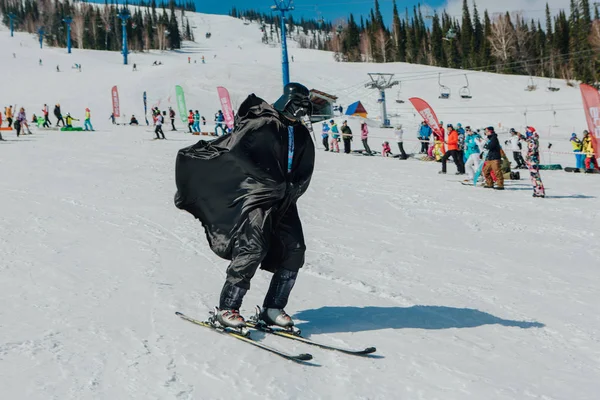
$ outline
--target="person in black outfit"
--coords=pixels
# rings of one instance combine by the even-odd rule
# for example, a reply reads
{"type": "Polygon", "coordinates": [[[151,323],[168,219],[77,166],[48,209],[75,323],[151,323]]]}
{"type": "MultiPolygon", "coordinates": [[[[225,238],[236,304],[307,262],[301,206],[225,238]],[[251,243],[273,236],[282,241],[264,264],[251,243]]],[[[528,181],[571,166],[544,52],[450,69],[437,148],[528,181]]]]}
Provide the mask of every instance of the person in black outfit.
{"type": "Polygon", "coordinates": [[[62,122],[63,126],[67,126],[66,125],[63,119],[60,107],[60,104],[56,104],[54,110],[54,114],[57,119],[57,121],[56,126],[58,127],[60,122],[62,122]]]}
{"type": "Polygon", "coordinates": [[[291,83],[285,86],[283,96],[272,105],[254,95],[250,95],[242,104],[236,116],[234,131],[229,135],[223,135],[213,141],[203,141],[179,151],[176,163],[176,182],[178,190],[175,199],[176,207],[188,211],[202,222],[211,248],[218,256],[231,261],[221,293],[218,308],[214,316],[218,324],[239,330],[247,325],[239,312],[245,294],[250,288],[253,277],[259,268],[273,273],[264,301],[260,319],[268,325],[275,325],[288,328],[294,325],[291,317],[284,311],[299,272],[304,263],[306,247],[296,201],[308,190],[314,167],[315,149],[309,130],[302,124],[302,118],[312,114],[309,89],[298,83],[291,83]]]}
{"type": "Polygon", "coordinates": [[[346,154],[350,154],[351,152],[352,131],[350,127],[347,125],[347,121],[346,119],[343,123],[341,130],[343,142],[344,144],[344,153],[346,154]]]}
{"type": "Polygon", "coordinates": [[[504,190],[504,176],[501,167],[501,158],[502,160],[501,152],[502,152],[498,137],[491,125],[490,127],[486,128],[486,133],[488,140],[484,146],[488,151],[484,166],[482,170],[486,182],[484,186],[486,188],[494,188],[494,181],[492,177],[492,172],[493,170],[496,180],[496,185],[495,189],[500,190],[504,190]]]}
{"type": "Polygon", "coordinates": [[[155,129],[156,139],[165,139],[165,136],[162,127],[163,124],[165,119],[164,116],[166,116],[166,112],[163,112],[164,115],[158,114],[156,120],[156,125],[155,129]]]}

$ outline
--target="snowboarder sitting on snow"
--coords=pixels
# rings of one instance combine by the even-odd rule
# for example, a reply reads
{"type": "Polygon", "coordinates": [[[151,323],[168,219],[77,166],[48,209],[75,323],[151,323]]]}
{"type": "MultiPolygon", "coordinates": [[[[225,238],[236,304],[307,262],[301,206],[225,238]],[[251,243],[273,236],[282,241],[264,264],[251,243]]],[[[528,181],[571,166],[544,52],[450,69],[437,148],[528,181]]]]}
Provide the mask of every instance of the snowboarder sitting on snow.
{"type": "Polygon", "coordinates": [[[72,123],[74,121],[79,121],[79,119],[74,118],[69,114],[71,113],[67,113],[66,118],[65,116],[66,124],[65,126],[68,128],[73,128],[72,123]]]}
{"type": "Polygon", "coordinates": [[[211,248],[218,256],[231,261],[214,320],[222,326],[242,330],[246,324],[239,312],[244,296],[249,289],[251,280],[259,267],[273,273],[270,286],[265,297],[260,317],[266,324],[292,328],[293,322],[289,315],[284,311],[299,270],[304,265],[305,243],[296,201],[308,188],[314,167],[315,149],[309,131],[301,122],[303,117],[312,113],[309,90],[301,84],[291,83],[284,87],[284,93],[272,106],[252,94],[242,104],[237,114],[233,133],[211,141],[203,141],[179,151],[176,164],[176,182],[178,190],[175,199],[176,206],[191,213],[202,222],[211,248]]]}
{"type": "Polygon", "coordinates": [[[130,123],[128,124],[133,125],[137,125],[135,126],[139,125],[139,123],[135,116],[133,114],[130,120],[130,123]]]}

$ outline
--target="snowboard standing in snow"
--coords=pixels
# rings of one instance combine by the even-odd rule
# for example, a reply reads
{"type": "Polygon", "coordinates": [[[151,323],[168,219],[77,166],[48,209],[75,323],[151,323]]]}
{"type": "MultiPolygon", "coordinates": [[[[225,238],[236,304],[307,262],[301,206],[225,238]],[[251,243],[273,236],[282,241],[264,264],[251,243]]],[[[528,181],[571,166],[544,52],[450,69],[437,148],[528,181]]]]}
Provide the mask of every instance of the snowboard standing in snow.
{"type": "Polygon", "coordinates": [[[176,206],[191,213],[202,222],[211,248],[218,256],[231,261],[221,293],[215,320],[221,326],[240,330],[246,327],[246,322],[239,312],[243,298],[250,287],[250,281],[259,267],[273,273],[272,280],[264,300],[261,319],[269,325],[291,327],[294,323],[284,310],[298,273],[304,262],[305,242],[296,204],[297,200],[308,188],[314,167],[315,149],[309,131],[301,122],[301,118],[312,113],[308,89],[297,83],[289,83],[284,89],[284,94],[272,105],[251,94],[242,104],[236,116],[233,132],[210,142],[202,140],[192,146],[179,151],[176,163],[176,175],[177,193],[175,197],[176,206]]]}
{"type": "Polygon", "coordinates": [[[533,197],[538,197],[545,198],[545,190],[539,171],[539,137],[534,128],[528,126],[526,129],[526,140],[528,148],[526,159],[526,163],[530,174],[530,178],[533,186],[533,197]]]}

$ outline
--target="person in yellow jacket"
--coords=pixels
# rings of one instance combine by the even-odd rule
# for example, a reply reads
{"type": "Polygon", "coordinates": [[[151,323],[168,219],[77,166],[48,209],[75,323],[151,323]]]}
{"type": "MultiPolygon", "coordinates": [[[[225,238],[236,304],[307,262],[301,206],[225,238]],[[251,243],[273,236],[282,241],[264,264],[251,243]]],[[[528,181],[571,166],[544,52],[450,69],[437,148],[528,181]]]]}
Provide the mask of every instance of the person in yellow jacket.
{"type": "Polygon", "coordinates": [[[90,109],[88,108],[86,108],[85,112],[85,116],[84,127],[85,131],[89,131],[88,130],[94,131],[94,130],[91,123],[91,116],[90,109]]]}
{"type": "Polygon", "coordinates": [[[66,118],[65,116],[66,122],[66,126],[67,128],[71,128],[73,127],[72,124],[73,121],[79,121],[79,119],[74,118],[69,114],[71,113],[67,113],[66,118]]]}
{"type": "Polygon", "coordinates": [[[12,106],[8,106],[10,107],[5,107],[5,111],[6,119],[8,123],[8,128],[12,127],[13,119],[13,111],[12,106]]]}
{"type": "Polygon", "coordinates": [[[586,154],[585,165],[586,171],[593,170],[595,168],[596,170],[600,169],[594,153],[594,147],[593,149],[592,139],[588,131],[584,131],[584,136],[582,140],[582,152],[586,154]]]}

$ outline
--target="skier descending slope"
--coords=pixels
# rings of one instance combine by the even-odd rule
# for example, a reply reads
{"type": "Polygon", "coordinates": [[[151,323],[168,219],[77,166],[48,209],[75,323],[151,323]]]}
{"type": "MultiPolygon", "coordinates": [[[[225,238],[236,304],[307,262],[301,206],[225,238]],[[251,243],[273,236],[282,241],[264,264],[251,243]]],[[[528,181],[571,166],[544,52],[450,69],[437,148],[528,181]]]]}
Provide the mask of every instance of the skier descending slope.
{"type": "Polygon", "coordinates": [[[237,329],[244,328],[247,324],[239,312],[243,298],[258,267],[274,273],[259,316],[266,324],[292,328],[294,322],[284,311],[299,270],[304,264],[305,242],[296,204],[299,198],[308,188],[314,167],[315,148],[308,130],[301,122],[301,117],[313,113],[307,87],[297,83],[289,83],[284,89],[284,93],[272,106],[252,94],[242,104],[235,118],[234,131],[211,142],[201,141],[192,146],[179,151],[176,163],[176,176],[177,192],[175,198],[176,207],[188,211],[202,222],[211,248],[219,256],[230,261],[215,318],[222,326],[237,329]]]}

